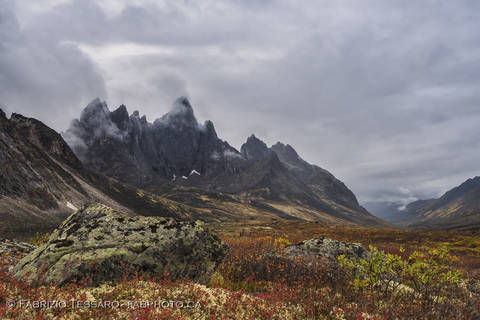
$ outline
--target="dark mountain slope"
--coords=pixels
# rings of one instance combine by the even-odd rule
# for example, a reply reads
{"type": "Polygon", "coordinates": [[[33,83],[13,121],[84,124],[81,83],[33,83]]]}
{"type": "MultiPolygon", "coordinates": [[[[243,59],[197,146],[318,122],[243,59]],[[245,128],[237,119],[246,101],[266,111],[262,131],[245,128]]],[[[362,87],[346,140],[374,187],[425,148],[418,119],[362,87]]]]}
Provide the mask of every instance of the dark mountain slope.
{"type": "Polygon", "coordinates": [[[54,227],[77,208],[90,201],[100,201],[114,207],[133,213],[131,209],[140,214],[149,215],[176,216],[186,214],[186,210],[172,201],[158,197],[148,198],[139,196],[137,189],[126,186],[114,180],[90,171],[85,168],[60,135],[37,120],[13,114],[9,120],[4,112],[0,110],[0,218],[2,222],[0,229],[0,235],[12,235],[50,229],[54,227]]]}
{"type": "Polygon", "coordinates": [[[278,156],[284,165],[290,170],[303,182],[309,186],[323,199],[328,199],[355,210],[362,210],[353,192],[346,187],[344,183],[337,179],[329,172],[315,165],[311,165],[300,157],[294,149],[290,145],[286,145],[279,142],[274,145],[271,148],[278,156]]]}

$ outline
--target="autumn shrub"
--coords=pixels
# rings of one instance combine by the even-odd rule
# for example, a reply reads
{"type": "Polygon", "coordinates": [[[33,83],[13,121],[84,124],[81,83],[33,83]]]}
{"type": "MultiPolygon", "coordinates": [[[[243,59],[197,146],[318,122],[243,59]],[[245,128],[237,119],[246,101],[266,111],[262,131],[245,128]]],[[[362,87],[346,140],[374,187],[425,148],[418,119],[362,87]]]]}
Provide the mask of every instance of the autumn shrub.
{"type": "Polygon", "coordinates": [[[50,235],[49,233],[41,233],[37,232],[34,237],[32,237],[29,241],[30,244],[37,246],[39,246],[47,242],[50,235]]]}
{"type": "Polygon", "coordinates": [[[480,306],[477,295],[476,299],[467,289],[461,273],[448,265],[447,262],[452,258],[445,247],[430,249],[425,252],[413,252],[406,260],[397,255],[386,253],[370,246],[371,259],[348,259],[343,255],[339,257],[340,265],[346,269],[352,279],[349,283],[359,295],[375,297],[379,304],[377,308],[388,306],[385,310],[395,306],[403,306],[403,313],[398,310],[388,310],[395,315],[425,317],[445,317],[460,318],[464,313],[471,314],[480,306]]]}

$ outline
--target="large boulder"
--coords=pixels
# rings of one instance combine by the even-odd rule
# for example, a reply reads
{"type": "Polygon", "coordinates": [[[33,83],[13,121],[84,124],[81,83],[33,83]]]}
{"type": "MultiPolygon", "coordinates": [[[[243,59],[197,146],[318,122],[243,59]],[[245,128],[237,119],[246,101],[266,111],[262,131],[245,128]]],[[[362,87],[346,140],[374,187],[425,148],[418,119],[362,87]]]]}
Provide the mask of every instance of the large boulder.
{"type": "Polygon", "coordinates": [[[300,257],[308,258],[313,257],[330,261],[335,263],[340,255],[344,255],[348,258],[363,259],[367,259],[370,257],[370,253],[359,243],[348,243],[328,238],[322,237],[320,238],[306,240],[297,244],[286,247],[284,255],[291,258],[300,257]]]}
{"type": "Polygon", "coordinates": [[[128,216],[101,204],[92,204],[78,211],[65,220],[61,226],[51,234],[47,242],[19,261],[13,270],[14,277],[19,280],[25,280],[31,283],[51,283],[62,285],[73,280],[87,279],[90,285],[97,285],[101,283],[119,281],[130,272],[138,271],[139,275],[158,277],[166,276],[171,279],[188,278],[201,283],[207,282],[227,253],[228,247],[201,222],[182,222],[171,218],[128,216]]]}

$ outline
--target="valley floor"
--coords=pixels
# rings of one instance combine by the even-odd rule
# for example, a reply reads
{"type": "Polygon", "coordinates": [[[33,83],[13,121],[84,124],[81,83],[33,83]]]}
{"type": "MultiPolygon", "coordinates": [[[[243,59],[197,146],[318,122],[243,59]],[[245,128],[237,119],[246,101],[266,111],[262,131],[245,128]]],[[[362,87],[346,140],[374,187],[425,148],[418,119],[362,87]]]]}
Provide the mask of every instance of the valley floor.
{"type": "Polygon", "coordinates": [[[15,258],[3,255],[0,267],[0,319],[266,319],[478,319],[480,307],[480,231],[421,231],[348,227],[311,223],[277,221],[266,225],[252,222],[234,222],[218,224],[213,227],[230,247],[230,252],[209,283],[201,285],[186,281],[171,281],[159,279],[147,279],[128,273],[120,284],[90,288],[81,283],[74,283],[61,288],[50,286],[31,287],[10,279],[8,271],[15,258]],[[281,253],[285,245],[316,237],[327,237],[349,242],[359,242],[367,246],[371,245],[378,248],[371,262],[345,261],[337,265],[318,261],[289,261],[269,257],[272,252],[281,253]],[[35,301],[47,301],[66,302],[66,306],[35,307],[26,303],[35,301]],[[92,306],[91,301],[101,305],[92,306]]]}
{"type": "Polygon", "coordinates": [[[258,223],[248,222],[234,222],[218,224],[212,228],[225,239],[244,238],[255,239],[269,237],[274,239],[287,238],[289,242],[293,244],[308,239],[326,237],[348,242],[360,242],[366,247],[372,245],[385,252],[399,255],[405,258],[414,251],[420,251],[445,246],[454,258],[450,261],[452,266],[463,270],[480,281],[480,230],[458,231],[452,231],[438,230],[432,231],[382,228],[368,228],[309,222],[289,222],[277,221],[266,223],[262,222],[258,223]],[[406,251],[400,252],[401,247],[406,251]]]}

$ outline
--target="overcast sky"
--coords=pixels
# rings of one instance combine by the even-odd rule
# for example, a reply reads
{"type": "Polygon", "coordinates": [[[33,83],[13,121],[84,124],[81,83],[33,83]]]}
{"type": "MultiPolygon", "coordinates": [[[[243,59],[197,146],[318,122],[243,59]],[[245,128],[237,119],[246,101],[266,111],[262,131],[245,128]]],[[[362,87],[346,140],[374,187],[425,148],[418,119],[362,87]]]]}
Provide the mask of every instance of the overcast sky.
{"type": "Polygon", "coordinates": [[[151,121],[167,112],[176,96],[188,95],[200,122],[211,118],[220,137],[238,148],[252,132],[270,145],[277,141],[292,144],[303,158],[330,171],[347,184],[362,201],[379,200],[398,200],[405,201],[437,196],[468,178],[480,174],[480,1],[444,1],[364,0],[360,1],[236,0],[213,1],[165,0],[46,0],[42,1],[0,0],[0,106],[8,112],[15,112],[40,119],[58,131],[63,131],[88,103],[96,97],[106,100],[111,110],[124,103],[131,113],[137,109],[151,121]]]}

